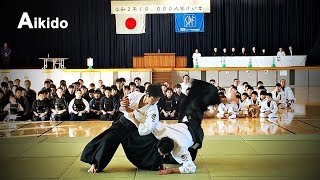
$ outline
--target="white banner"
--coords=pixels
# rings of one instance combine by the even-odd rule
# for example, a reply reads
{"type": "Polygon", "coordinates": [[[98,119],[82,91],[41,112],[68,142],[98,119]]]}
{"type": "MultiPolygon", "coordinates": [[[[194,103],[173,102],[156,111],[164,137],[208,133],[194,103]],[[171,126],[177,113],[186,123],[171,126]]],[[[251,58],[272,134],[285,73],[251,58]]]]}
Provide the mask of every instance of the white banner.
{"type": "Polygon", "coordinates": [[[210,13],[210,0],[151,0],[149,1],[111,1],[111,14],[161,14],[182,13],[210,13]]]}

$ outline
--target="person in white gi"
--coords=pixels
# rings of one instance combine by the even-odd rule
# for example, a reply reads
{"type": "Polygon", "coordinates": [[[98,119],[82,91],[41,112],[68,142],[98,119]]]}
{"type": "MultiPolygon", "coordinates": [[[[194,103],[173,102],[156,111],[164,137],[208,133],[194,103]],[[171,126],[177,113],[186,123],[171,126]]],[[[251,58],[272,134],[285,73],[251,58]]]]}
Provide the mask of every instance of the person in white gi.
{"type": "Polygon", "coordinates": [[[190,78],[188,74],[185,74],[183,77],[183,81],[184,82],[180,83],[182,91],[181,89],[181,92],[186,95],[187,95],[187,89],[191,87],[190,80],[190,78]]]}
{"type": "Polygon", "coordinates": [[[296,100],[296,99],[292,90],[289,86],[286,86],[286,80],[284,79],[283,78],[280,82],[282,90],[285,92],[286,101],[288,109],[294,110],[294,107],[293,106],[296,100]]]}
{"type": "Polygon", "coordinates": [[[283,90],[282,92],[281,84],[279,83],[277,83],[276,86],[275,90],[274,90],[271,92],[273,100],[275,101],[280,109],[285,108],[286,108],[287,105],[286,102],[285,92],[283,90]]]}
{"type": "Polygon", "coordinates": [[[198,65],[198,58],[201,57],[201,52],[200,54],[198,49],[195,49],[195,51],[192,56],[193,62],[193,67],[197,67],[195,66],[198,65]]]}
{"type": "Polygon", "coordinates": [[[233,111],[236,115],[237,118],[242,118],[246,116],[243,113],[242,104],[240,99],[241,99],[240,95],[237,95],[236,98],[236,100],[231,102],[230,104],[230,108],[231,107],[233,111]]]}
{"type": "Polygon", "coordinates": [[[277,53],[277,57],[284,56],[286,56],[285,51],[284,53],[283,48],[279,48],[279,51],[277,53]]]}
{"type": "Polygon", "coordinates": [[[228,104],[226,96],[221,96],[220,98],[220,102],[221,102],[218,106],[218,112],[216,116],[218,116],[216,117],[220,119],[223,118],[227,118],[232,119],[236,118],[236,114],[233,110],[229,103],[228,104]]]}
{"type": "Polygon", "coordinates": [[[276,118],[278,117],[276,113],[277,113],[278,109],[278,107],[276,103],[272,98],[272,94],[271,93],[267,93],[266,98],[266,100],[261,103],[260,116],[260,118],[267,118],[265,117],[272,118],[276,118]]]}

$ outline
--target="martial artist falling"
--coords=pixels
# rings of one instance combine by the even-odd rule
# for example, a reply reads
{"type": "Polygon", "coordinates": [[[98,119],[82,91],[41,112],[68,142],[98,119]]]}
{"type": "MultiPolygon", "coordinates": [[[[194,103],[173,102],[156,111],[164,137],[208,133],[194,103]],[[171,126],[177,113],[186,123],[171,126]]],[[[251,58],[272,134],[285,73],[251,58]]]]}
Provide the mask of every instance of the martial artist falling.
{"type": "Polygon", "coordinates": [[[87,171],[92,173],[101,172],[108,164],[112,158],[118,147],[121,143],[128,159],[139,169],[152,170],[159,170],[159,174],[182,173],[193,173],[197,170],[193,160],[196,158],[197,150],[201,148],[203,139],[203,131],[201,127],[201,121],[204,113],[209,105],[214,105],[218,103],[218,92],[216,87],[203,81],[193,80],[189,95],[182,104],[182,110],[179,119],[179,123],[170,125],[159,122],[159,116],[156,104],[161,94],[161,90],[159,86],[155,85],[150,85],[145,93],[147,94],[136,92],[129,94],[127,100],[122,101],[123,108],[125,109],[124,114],[119,120],[114,122],[110,128],[92,140],[85,148],[80,159],[84,162],[89,163],[92,167],[87,171]],[[178,168],[164,168],[163,163],[174,163],[183,164],[178,168]]]}

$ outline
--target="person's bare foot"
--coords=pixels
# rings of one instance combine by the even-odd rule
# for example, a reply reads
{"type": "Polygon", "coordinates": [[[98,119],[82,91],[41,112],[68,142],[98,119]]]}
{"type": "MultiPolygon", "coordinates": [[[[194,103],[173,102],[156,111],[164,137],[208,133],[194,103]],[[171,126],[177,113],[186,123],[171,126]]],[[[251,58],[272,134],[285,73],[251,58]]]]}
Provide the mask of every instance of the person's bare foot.
{"type": "Polygon", "coordinates": [[[96,170],[95,164],[92,164],[89,170],[87,171],[90,173],[97,173],[97,168],[96,170]]]}

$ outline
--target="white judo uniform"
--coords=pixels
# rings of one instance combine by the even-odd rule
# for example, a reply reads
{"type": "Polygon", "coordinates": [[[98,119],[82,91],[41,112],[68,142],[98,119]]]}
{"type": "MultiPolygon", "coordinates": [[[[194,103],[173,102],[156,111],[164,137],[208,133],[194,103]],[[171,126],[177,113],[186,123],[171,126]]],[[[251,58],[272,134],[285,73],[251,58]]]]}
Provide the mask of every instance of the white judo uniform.
{"type": "Polygon", "coordinates": [[[270,106],[268,106],[268,101],[266,100],[261,103],[260,116],[262,118],[268,117],[269,118],[276,118],[278,117],[276,113],[277,113],[278,109],[278,107],[275,101],[273,100],[270,101],[270,106]],[[268,115],[265,114],[265,112],[270,112],[270,114],[268,115]]]}

